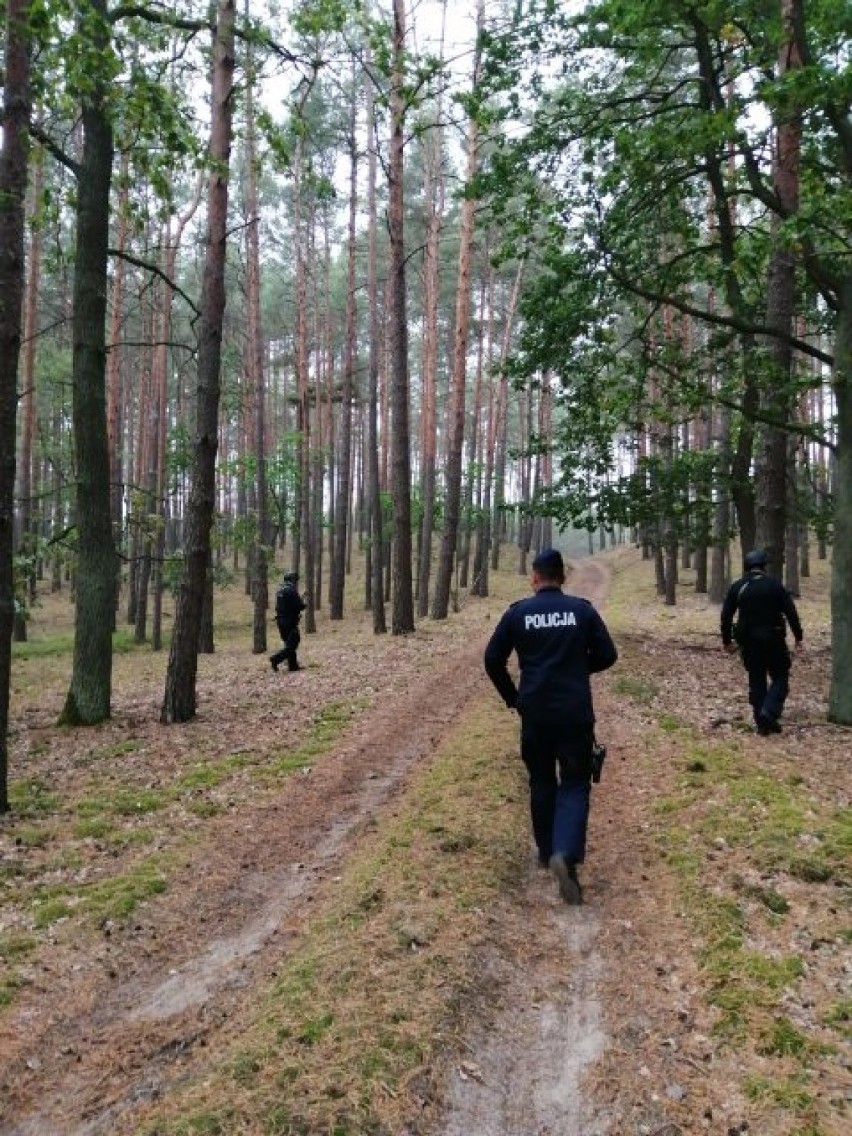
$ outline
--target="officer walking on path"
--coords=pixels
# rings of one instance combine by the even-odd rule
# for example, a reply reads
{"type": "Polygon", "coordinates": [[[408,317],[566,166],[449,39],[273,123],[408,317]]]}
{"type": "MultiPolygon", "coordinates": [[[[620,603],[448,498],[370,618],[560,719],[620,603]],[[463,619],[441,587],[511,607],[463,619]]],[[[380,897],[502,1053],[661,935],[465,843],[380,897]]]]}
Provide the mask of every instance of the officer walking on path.
{"type": "Polygon", "coordinates": [[[590,675],[614,665],[618,652],[600,615],[589,601],[562,592],[565,576],[562,555],[554,548],[540,552],[533,561],[531,583],[534,594],[511,605],[501,618],[487,646],[483,660],[487,674],[508,707],[516,709],[521,718],[521,755],[529,775],[531,820],[540,863],[549,867],[556,877],[565,903],[582,904],[582,891],[577,875],[577,865],[584,863],[595,736],[590,675]],[[517,688],[506,666],[513,649],[517,655],[521,677],[517,688]]]}
{"type": "Polygon", "coordinates": [[[282,649],[270,656],[270,661],[273,671],[277,672],[280,664],[286,659],[289,671],[297,671],[302,669],[298,662],[297,651],[301,638],[299,630],[299,623],[302,611],[307,607],[296,587],[300,576],[295,572],[289,572],[283,576],[282,584],[276,594],[276,622],[283,645],[282,649]]]}
{"type": "Polygon", "coordinates": [[[791,659],[786,640],[786,627],[792,631],[797,652],[802,648],[803,632],[794,599],[781,582],[766,573],[768,558],[764,550],[756,549],[747,553],[744,559],[745,574],[731,585],[721,609],[721,633],[724,650],[734,653],[739,645],[749,684],[749,701],[752,707],[757,734],[764,736],[781,732],[780,719],[789,690],[791,659]]]}

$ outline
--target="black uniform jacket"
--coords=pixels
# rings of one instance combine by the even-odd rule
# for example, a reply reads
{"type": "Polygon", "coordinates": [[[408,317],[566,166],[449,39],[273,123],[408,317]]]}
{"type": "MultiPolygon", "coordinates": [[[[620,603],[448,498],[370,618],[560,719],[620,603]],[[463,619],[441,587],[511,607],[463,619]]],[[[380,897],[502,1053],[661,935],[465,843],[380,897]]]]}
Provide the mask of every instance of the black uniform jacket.
{"type": "Polygon", "coordinates": [[[769,576],[763,571],[753,570],[732,584],[724,601],[721,612],[721,632],[723,643],[727,645],[733,640],[733,616],[738,612],[737,639],[740,643],[751,640],[768,642],[774,640],[784,640],[787,623],[797,643],[803,639],[803,632],[795,604],[789,592],[777,578],[769,576]]]}
{"type": "Polygon", "coordinates": [[[486,648],[484,660],[486,672],[508,706],[517,708],[521,715],[556,724],[593,724],[594,716],[589,675],[612,666],[617,660],[617,650],[601,617],[589,601],[563,593],[558,586],[540,588],[533,596],[514,603],[501,618],[486,648]],[[506,665],[513,649],[517,652],[521,682],[517,690],[506,665]]]}
{"type": "Polygon", "coordinates": [[[285,584],[276,593],[276,621],[279,627],[291,627],[298,624],[301,612],[307,607],[294,585],[285,584]]]}

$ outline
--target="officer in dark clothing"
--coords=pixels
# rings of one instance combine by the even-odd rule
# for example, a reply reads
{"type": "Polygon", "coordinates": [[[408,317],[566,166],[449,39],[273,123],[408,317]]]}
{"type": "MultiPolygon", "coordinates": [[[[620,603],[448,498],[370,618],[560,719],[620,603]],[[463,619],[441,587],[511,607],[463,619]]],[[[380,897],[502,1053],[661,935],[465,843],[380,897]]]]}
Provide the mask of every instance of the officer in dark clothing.
{"type": "Polygon", "coordinates": [[[730,586],[721,610],[721,635],[724,649],[732,653],[739,646],[749,682],[749,700],[752,707],[757,733],[762,736],[781,732],[780,719],[789,689],[790,655],[786,642],[786,628],[789,624],[798,651],[802,647],[803,631],[793,598],[780,581],[766,574],[767,554],[761,548],[748,552],[744,559],[745,574],[730,586]],[[735,614],[739,617],[735,626],[733,622],[735,614]]]}
{"type": "Polygon", "coordinates": [[[282,649],[270,656],[270,661],[273,671],[277,672],[279,666],[286,658],[289,672],[301,670],[297,657],[297,651],[301,638],[298,625],[303,611],[306,606],[296,587],[299,577],[297,573],[291,572],[284,575],[281,586],[276,593],[276,613],[275,617],[280,636],[284,644],[282,649]]]}
{"type": "Polygon", "coordinates": [[[508,707],[516,709],[521,718],[521,755],[529,775],[531,819],[540,862],[548,866],[557,878],[564,902],[579,905],[583,898],[575,867],[584,861],[589,810],[595,720],[589,675],[613,666],[618,652],[602,619],[589,601],[561,592],[565,577],[562,555],[555,549],[541,551],[532,562],[532,597],[514,603],[501,618],[487,646],[484,658],[486,672],[508,707]],[[517,689],[506,664],[513,649],[517,654],[521,678],[517,689]]]}

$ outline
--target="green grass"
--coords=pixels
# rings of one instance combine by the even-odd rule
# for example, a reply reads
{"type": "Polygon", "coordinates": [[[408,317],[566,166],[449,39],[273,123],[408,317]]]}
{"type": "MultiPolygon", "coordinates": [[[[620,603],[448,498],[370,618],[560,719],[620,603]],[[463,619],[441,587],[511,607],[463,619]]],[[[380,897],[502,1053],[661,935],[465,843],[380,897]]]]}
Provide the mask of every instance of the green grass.
{"type": "Polygon", "coordinates": [[[46,816],[56,812],[58,805],[58,795],[52,792],[43,780],[36,778],[12,780],[9,789],[9,794],[11,810],[17,819],[32,819],[46,816]]]}
{"type": "MultiPolygon", "coordinates": [[[[13,642],[12,647],[12,659],[18,660],[43,659],[73,654],[74,638],[74,628],[53,633],[47,633],[27,642],[13,642]]],[[[150,644],[136,644],[133,631],[122,629],[113,633],[113,651],[118,654],[128,653],[139,650],[150,650],[150,644]]]]}
{"type": "MultiPolygon", "coordinates": [[[[491,932],[483,917],[494,898],[520,878],[519,855],[528,821],[513,723],[494,718],[490,702],[449,737],[432,761],[418,770],[394,814],[378,816],[341,866],[343,879],[334,882],[333,894],[280,968],[254,1027],[241,1032],[238,1050],[169,1102],[172,1119],[160,1116],[145,1132],[178,1136],[214,1123],[258,1133],[360,1133],[402,1130],[396,1110],[405,1099],[410,1079],[440,1048],[448,1008],[478,977],[470,970],[479,945],[491,932]]],[[[350,714],[345,707],[317,723],[317,734],[338,730],[350,714]]]]}
{"type": "Polygon", "coordinates": [[[834,1004],[823,1016],[823,1023],[838,1032],[847,1039],[852,1040],[852,999],[842,999],[834,1004]]]}
{"type": "Polygon", "coordinates": [[[314,718],[309,733],[295,750],[284,753],[264,772],[264,776],[286,775],[309,766],[330,749],[344,731],[361,706],[359,701],[326,704],[314,718]]]}
{"type": "Polygon", "coordinates": [[[798,1113],[804,1112],[812,1106],[813,1098],[808,1086],[807,1074],[802,1073],[795,1076],[783,1078],[771,1078],[760,1075],[750,1075],[745,1079],[744,1088],[747,1096],[754,1101],[779,1107],[789,1112],[798,1113]]]}
{"type": "Polygon", "coordinates": [[[612,681],[613,690],[618,694],[626,695],[641,705],[650,705],[658,695],[660,688],[651,680],[634,675],[624,674],[618,674],[612,681]]]}
{"type": "Polygon", "coordinates": [[[0,935],[0,959],[5,964],[9,964],[17,960],[25,958],[34,952],[38,946],[38,940],[30,934],[10,931],[0,935]]]}
{"type": "Polygon", "coordinates": [[[125,873],[102,880],[73,886],[65,884],[40,885],[34,889],[32,903],[33,910],[32,917],[36,928],[43,929],[63,918],[83,916],[98,924],[108,920],[119,921],[130,916],[141,902],[166,890],[167,882],[164,857],[157,855],[144,860],[125,873]]]}

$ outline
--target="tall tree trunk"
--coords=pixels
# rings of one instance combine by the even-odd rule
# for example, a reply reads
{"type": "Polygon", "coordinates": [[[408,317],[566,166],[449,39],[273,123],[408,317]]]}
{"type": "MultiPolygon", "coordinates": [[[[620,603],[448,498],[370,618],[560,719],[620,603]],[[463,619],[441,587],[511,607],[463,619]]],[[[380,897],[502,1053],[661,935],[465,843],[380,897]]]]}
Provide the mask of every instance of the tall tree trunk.
{"type": "Polygon", "coordinates": [[[392,461],[393,529],[392,572],[393,584],[392,633],[399,636],[415,630],[412,570],[411,484],[406,263],[404,236],[404,133],[406,102],[405,49],[405,0],[393,0],[393,32],[390,98],[391,131],[388,167],[389,192],[388,225],[390,244],[391,324],[391,355],[392,461]]]}
{"type": "Polygon", "coordinates": [[[381,344],[379,325],[379,303],[377,237],[377,167],[373,88],[368,78],[366,94],[368,130],[368,230],[367,299],[369,312],[367,438],[367,476],[369,496],[370,535],[369,592],[374,634],[384,634],[387,630],[383,588],[384,564],[383,511],[381,495],[378,426],[379,397],[378,393],[381,344]]]}
{"type": "Polygon", "coordinates": [[[472,404],[468,422],[468,447],[467,476],[462,507],[462,523],[459,553],[459,588],[463,590],[469,587],[469,579],[475,508],[480,504],[482,487],[481,478],[482,412],[486,341],[486,329],[487,279],[484,274],[480,281],[477,326],[476,364],[472,404]]]}
{"type": "MultiPolygon", "coordinates": [[[[156,455],[156,494],[155,507],[157,532],[152,573],[153,604],[152,613],[152,650],[162,650],[162,608],[164,581],[164,563],[167,547],[167,530],[169,523],[169,505],[167,497],[167,446],[169,415],[168,350],[174,294],[168,284],[164,291],[160,313],[158,342],[155,349],[156,455]]],[[[170,221],[164,226],[163,241],[164,251],[163,264],[166,281],[174,281],[178,253],[183,233],[199,207],[203,190],[203,176],[199,175],[192,198],[183,214],[179,217],[175,233],[172,237],[170,221]]]]}
{"type": "Polygon", "coordinates": [[[103,74],[109,43],[106,0],[91,0],[91,9],[80,24],[80,32],[89,42],[92,67],[82,99],[83,151],[78,173],[77,220],[73,314],[74,338],[72,372],[74,442],[77,478],[77,564],[74,649],[71,683],[60,720],[64,724],[95,724],[110,717],[113,624],[115,591],[115,550],[112,534],[106,404],[106,360],[107,268],[113,149],[113,132],[110,117],[108,84],[103,74]]]}
{"type": "Polygon", "coordinates": [[[435,509],[437,465],[437,385],[439,330],[440,244],[444,204],[444,182],[440,105],[437,110],[435,123],[424,141],[425,156],[424,187],[426,202],[426,234],[423,265],[423,316],[421,440],[421,492],[422,514],[420,530],[418,576],[418,614],[422,617],[428,615],[435,509]]]}
{"type": "MultiPolygon", "coordinates": [[[[269,605],[269,580],[268,563],[270,540],[268,506],[266,439],[266,392],[261,297],[260,234],[260,213],[258,199],[258,165],[256,151],[256,126],[254,100],[254,88],[256,77],[253,66],[253,49],[249,45],[247,62],[246,105],[246,250],[247,272],[246,291],[247,327],[246,360],[247,379],[253,390],[256,484],[254,553],[251,589],[253,605],[253,654],[265,653],[267,648],[267,613],[269,605]]],[[[245,0],[245,16],[249,16],[249,0],[245,0]]]]}
{"type": "Polygon", "coordinates": [[[494,271],[490,264],[487,270],[486,294],[487,298],[482,317],[483,328],[487,335],[487,360],[486,371],[488,378],[487,411],[482,429],[483,449],[481,460],[481,491],[477,503],[478,507],[471,593],[481,597],[489,596],[489,559],[491,528],[491,509],[494,462],[496,399],[495,381],[492,368],[494,345],[494,271]]]}
{"type": "Polygon", "coordinates": [[[339,471],[334,530],[334,550],[331,567],[330,619],[343,619],[348,527],[351,493],[352,428],[356,342],[356,230],[358,199],[357,185],[358,171],[358,152],[356,130],[356,88],[353,82],[351,113],[349,127],[350,166],[348,248],[345,347],[342,379],[338,460],[339,471]]]}
{"type": "MultiPolygon", "coordinates": [[[[434,620],[447,618],[453,567],[457,550],[460,516],[463,448],[464,441],[468,338],[470,325],[471,275],[475,220],[475,199],[469,195],[463,198],[459,230],[459,251],[448,438],[445,474],[445,506],[441,548],[431,613],[434,620]]],[[[478,127],[476,118],[471,114],[468,123],[466,184],[470,188],[476,173],[477,165],[478,127]]],[[[479,83],[480,53],[476,51],[471,89],[475,92],[479,83]]],[[[484,3],[480,0],[477,15],[477,28],[482,29],[484,18],[484,3]]]]}
{"type": "Polygon", "coordinates": [[[828,716],[831,721],[845,725],[852,725],[852,604],[848,595],[852,578],[852,272],[848,272],[842,282],[838,306],[834,364],[832,380],[837,409],[837,435],[833,554],[831,572],[832,661],[828,716]]]}
{"type": "MultiPolygon", "coordinates": [[[[765,418],[761,427],[756,473],[757,541],[768,553],[768,571],[779,578],[783,575],[788,489],[788,445],[786,427],[794,401],[791,391],[792,349],[788,339],[793,334],[796,303],[796,253],[790,241],[780,230],[780,220],[773,219],[774,238],[768,273],[766,325],[775,334],[769,342],[770,374],[760,403],[765,418]]],[[[795,111],[778,112],[776,147],[773,166],[774,190],[785,218],[792,218],[798,212],[801,139],[801,116],[795,111]]],[[[781,77],[803,66],[796,29],[802,21],[801,0],[780,0],[786,38],[779,58],[779,73],[781,77]]]]}
{"type": "MultiPolygon", "coordinates": [[[[40,289],[42,254],[44,240],[41,226],[36,219],[43,187],[44,151],[40,146],[35,152],[32,173],[33,182],[30,193],[31,235],[30,235],[24,308],[24,342],[22,347],[21,404],[22,419],[20,461],[18,472],[20,508],[20,548],[26,567],[26,594],[29,602],[36,598],[36,520],[33,505],[37,480],[34,476],[34,455],[37,422],[36,359],[38,320],[38,298],[40,289]]],[[[15,641],[25,641],[27,637],[27,619],[16,607],[14,627],[15,641]]]]}
{"type": "Polygon", "coordinates": [[[128,204],[129,198],[128,159],[126,153],[121,157],[120,174],[120,189],[117,208],[118,224],[116,247],[119,254],[116,261],[112,289],[109,342],[106,379],[107,393],[107,428],[109,455],[111,508],[114,530],[118,534],[122,516],[123,491],[121,438],[123,409],[121,332],[124,300],[125,262],[121,255],[126,248],[128,235],[128,204]]]}
{"type": "Polygon", "coordinates": [[[184,722],[193,718],[196,711],[196,685],[198,645],[210,552],[210,541],[215,501],[215,469],[218,438],[218,418],[222,335],[226,297],[225,274],[227,239],[228,179],[232,132],[235,0],[219,0],[215,38],[212,83],[210,157],[212,167],[208,195],[208,229],[202,288],[198,357],[198,387],[197,420],[192,482],[188,509],[183,576],[178,594],[161,717],[162,722],[184,722]]]}
{"type": "Polygon", "coordinates": [[[29,0],[6,0],[5,52],[2,147],[0,151],[0,814],[9,810],[8,777],[8,733],[11,674],[11,643],[15,603],[13,570],[14,500],[16,449],[17,375],[20,351],[25,269],[24,255],[25,205],[27,178],[27,130],[30,109],[29,0]]]}

